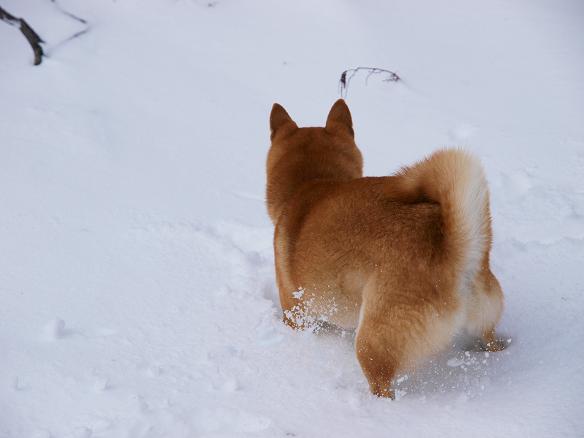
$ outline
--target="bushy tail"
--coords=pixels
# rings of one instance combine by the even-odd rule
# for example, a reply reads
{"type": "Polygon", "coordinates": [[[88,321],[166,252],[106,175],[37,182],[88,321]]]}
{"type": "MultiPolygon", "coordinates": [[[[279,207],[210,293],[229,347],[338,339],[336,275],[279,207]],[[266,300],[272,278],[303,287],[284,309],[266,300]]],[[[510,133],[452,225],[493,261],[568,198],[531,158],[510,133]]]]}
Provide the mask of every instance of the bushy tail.
{"type": "Polygon", "coordinates": [[[479,268],[484,253],[489,249],[491,236],[488,187],[481,164],[475,157],[465,151],[454,149],[445,149],[437,152],[411,167],[403,168],[395,177],[395,190],[411,201],[422,200],[437,202],[441,205],[444,235],[444,248],[446,257],[458,263],[462,274],[469,279],[473,278],[479,268]]]}

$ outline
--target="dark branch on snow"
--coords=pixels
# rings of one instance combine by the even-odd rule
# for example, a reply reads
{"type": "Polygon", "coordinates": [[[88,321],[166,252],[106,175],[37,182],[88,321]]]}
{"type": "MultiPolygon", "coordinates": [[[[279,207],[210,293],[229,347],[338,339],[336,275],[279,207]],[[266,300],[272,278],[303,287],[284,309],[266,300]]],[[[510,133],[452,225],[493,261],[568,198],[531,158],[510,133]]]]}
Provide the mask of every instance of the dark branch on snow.
{"type": "Polygon", "coordinates": [[[339,88],[341,96],[346,97],[348,89],[350,82],[356,74],[360,71],[367,71],[368,73],[365,79],[366,83],[371,76],[375,74],[384,74],[386,77],[382,80],[385,82],[396,82],[400,80],[400,78],[395,72],[388,70],[375,67],[357,67],[352,69],[348,69],[342,72],[339,82],[339,88]]]}
{"type": "MultiPolygon", "coordinates": [[[[0,20],[5,22],[12,26],[18,27],[32,48],[34,53],[34,65],[39,65],[46,54],[41,45],[45,42],[40,37],[24,19],[16,17],[0,7],[0,20]]],[[[50,0],[59,11],[59,12],[80,23],[85,27],[57,45],[59,46],[80,36],[88,32],[90,28],[88,21],[62,8],[57,0],[50,0]]]]}
{"type": "Polygon", "coordinates": [[[13,26],[17,26],[27,40],[34,52],[34,65],[38,65],[41,64],[44,53],[43,49],[41,45],[44,41],[40,37],[24,19],[16,17],[9,13],[0,6],[0,20],[5,22],[13,26]]]}

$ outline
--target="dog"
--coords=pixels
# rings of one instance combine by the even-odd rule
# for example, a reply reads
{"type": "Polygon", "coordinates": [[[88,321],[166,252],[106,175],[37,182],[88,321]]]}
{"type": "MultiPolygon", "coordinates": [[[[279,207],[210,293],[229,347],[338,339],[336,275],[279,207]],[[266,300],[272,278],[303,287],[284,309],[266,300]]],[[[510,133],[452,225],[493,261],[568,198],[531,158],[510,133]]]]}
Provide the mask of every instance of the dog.
{"type": "Polygon", "coordinates": [[[306,329],[321,321],[345,329],[356,329],[355,342],[356,355],[373,394],[394,399],[392,381],[397,373],[452,345],[454,336],[465,332],[479,340],[486,351],[500,351],[507,345],[496,336],[495,328],[503,312],[503,295],[499,282],[490,270],[489,259],[492,237],[488,187],[480,162],[467,152],[455,149],[440,150],[414,165],[403,168],[391,177],[362,177],[363,158],[355,142],[351,113],[341,98],[331,108],[324,127],[298,127],[282,106],[274,103],[270,117],[271,143],[267,160],[267,211],[275,227],[274,244],[276,278],[285,323],[294,329],[306,329]]]}

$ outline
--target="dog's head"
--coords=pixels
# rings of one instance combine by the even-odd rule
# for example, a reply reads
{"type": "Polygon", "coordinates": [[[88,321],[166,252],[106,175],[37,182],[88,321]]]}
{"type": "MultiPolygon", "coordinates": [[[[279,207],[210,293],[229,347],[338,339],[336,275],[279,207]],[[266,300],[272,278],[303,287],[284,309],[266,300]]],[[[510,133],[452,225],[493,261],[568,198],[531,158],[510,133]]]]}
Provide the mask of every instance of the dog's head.
{"type": "Polygon", "coordinates": [[[348,107],[343,99],[338,99],[332,107],[327,118],[326,125],[324,128],[299,128],[286,111],[280,104],[276,103],[273,105],[270,117],[270,127],[272,143],[278,137],[281,139],[295,133],[309,130],[318,132],[322,135],[334,135],[344,137],[352,142],[354,135],[352,124],[352,118],[348,107]]]}
{"type": "Polygon", "coordinates": [[[271,145],[267,162],[267,198],[268,210],[273,222],[275,223],[285,203],[303,184],[321,180],[343,181],[361,177],[363,163],[361,154],[355,143],[351,114],[344,100],[340,99],[331,107],[325,127],[307,127],[299,128],[282,106],[274,103],[270,117],[271,145]]]}

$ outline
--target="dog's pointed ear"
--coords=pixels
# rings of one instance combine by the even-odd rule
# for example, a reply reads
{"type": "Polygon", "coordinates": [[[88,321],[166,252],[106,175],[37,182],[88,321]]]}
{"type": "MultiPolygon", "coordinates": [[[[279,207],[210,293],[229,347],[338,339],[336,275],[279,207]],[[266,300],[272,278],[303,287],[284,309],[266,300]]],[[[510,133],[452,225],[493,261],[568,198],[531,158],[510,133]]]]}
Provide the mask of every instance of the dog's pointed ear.
{"type": "Polygon", "coordinates": [[[334,104],[331,109],[327,118],[326,125],[326,129],[329,131],[333,131],[340,128],[346,130],[353,136],[354,134],[352,123],[352,119],[351,114],[347,105],[343,99],[338,99],[334,104]]]}
{"type": "Polygon", "coordinates": [[[273,138],[278,130],[286,126],[293,128],[297,128],[297,125],[292,119],[284,108],[278,103],[274,103],[270,116],[270,125],[271,137],[273,138]]]}

